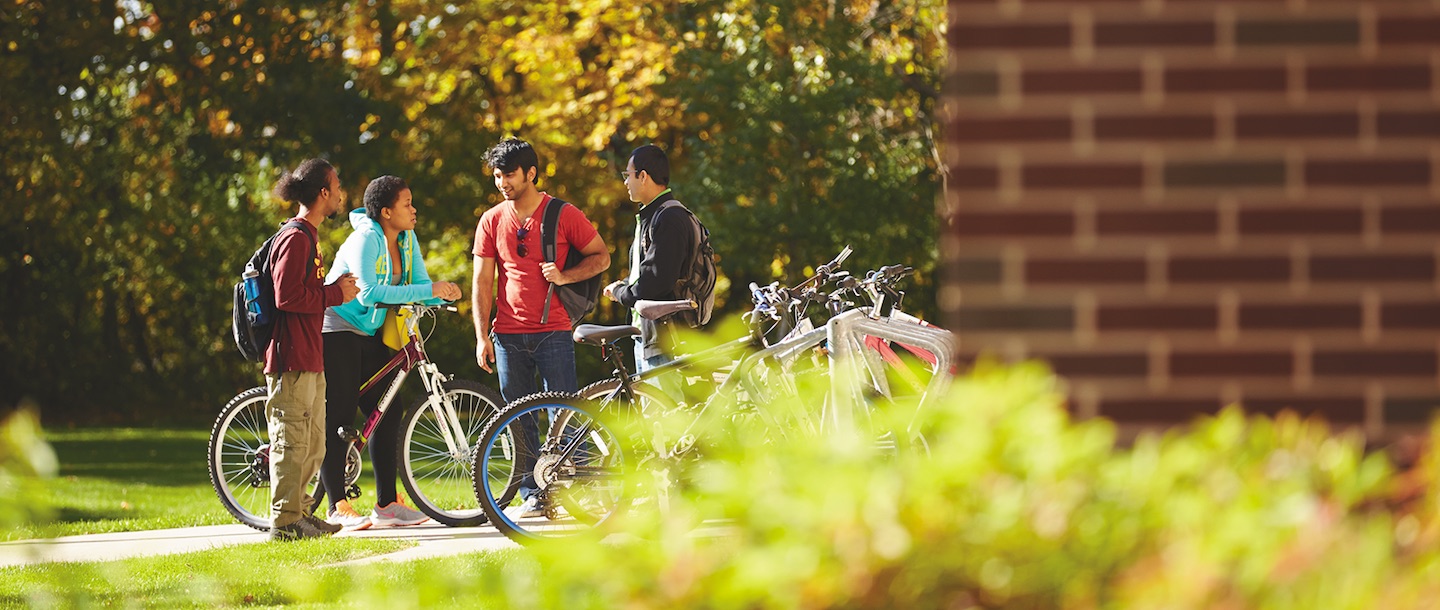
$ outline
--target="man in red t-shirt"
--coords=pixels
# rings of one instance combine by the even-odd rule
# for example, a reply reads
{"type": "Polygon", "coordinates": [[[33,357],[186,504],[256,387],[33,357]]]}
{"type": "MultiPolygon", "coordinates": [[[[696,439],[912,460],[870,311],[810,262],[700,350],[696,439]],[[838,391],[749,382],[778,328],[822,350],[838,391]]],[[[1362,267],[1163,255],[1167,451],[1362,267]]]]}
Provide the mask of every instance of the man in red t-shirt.
{"type": "MultiPolygon", "coordinates": [[[[477,364],[488,373],[494,361],[503,398],[507,403],[537,392],[537,373],[545,391],[577,392],[574,350],[571,334],[572,324],[559,297],[549,299],[548,322],[542,323],[549,284],[563,285],[591,278],[609,267],[611,258],[601,237],[577,206],[563,206],[556,230],[556,261],[544,263],[541,240],[542,217],[550,196],[538,189],[538,156],[529,143],[510,137],[489,150],[484,158],[505,201],[485,212],[479,221],[474,244],[473,302],[477,364]],[[577,266],[565,269],[568,256],[585,256],[577,266]],[[499,302],[492,320],[491,305],[499,302]]],[[[522,483],[520,495],[525,503],[506,512],[528,517],[542,515],[544,506],[532,483],[522,483]]],[[[535,421],[517,421],[516,442],[529,444],[539,440],[535,421]]]]}

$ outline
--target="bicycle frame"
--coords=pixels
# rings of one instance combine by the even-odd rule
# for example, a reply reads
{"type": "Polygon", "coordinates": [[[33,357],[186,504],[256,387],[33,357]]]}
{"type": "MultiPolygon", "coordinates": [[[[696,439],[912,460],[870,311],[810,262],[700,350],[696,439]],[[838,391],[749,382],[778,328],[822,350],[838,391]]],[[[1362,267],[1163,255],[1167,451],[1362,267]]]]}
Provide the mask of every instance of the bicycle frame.
{"type": "Polygon", "coordinates": [[[446,378],[429,358],[418,331],[418,316],[410,316],[407,322],[407,343],[374,375],[361,386],[358,394],[363,396],[377,387],[380,380],[393,372],[398,372],[377,403],[377,407],[368,417],[356,440],[358,449],[362,449],[391,406],[401,386],[412,370],[418,368],[426,391],[433,399],[438,398],[441,419],[447,423],[444,438],[450,453],[458,454],[469,449],[457,443],[455,439],[466,437],[452,403],[440,385],[446,378]]]}

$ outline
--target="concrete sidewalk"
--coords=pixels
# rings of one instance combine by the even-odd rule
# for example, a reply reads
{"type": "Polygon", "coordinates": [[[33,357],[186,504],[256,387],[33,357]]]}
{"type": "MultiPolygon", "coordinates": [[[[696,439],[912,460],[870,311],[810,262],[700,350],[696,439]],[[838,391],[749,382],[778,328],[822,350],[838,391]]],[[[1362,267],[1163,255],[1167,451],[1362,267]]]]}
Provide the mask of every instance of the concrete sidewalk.
{"type": "MultiPolygon", "coordinates": [[[[92,562],[191,552],[236,545],[268,542],[268,535],[240,524],[74,536],[51,539],[16,541],[0,543],[0,567],[56,562],[92,562]]],[[[335,537],[380,538],[395,538],[415,540],[418,546],[393,553],[351,561],[341,565],[394,561],[407,561],[422,558],[519,547],[492,527],[451,528],[431,522],[412,527],[379,527],[353,532],[342,532],[335,537]]]]}

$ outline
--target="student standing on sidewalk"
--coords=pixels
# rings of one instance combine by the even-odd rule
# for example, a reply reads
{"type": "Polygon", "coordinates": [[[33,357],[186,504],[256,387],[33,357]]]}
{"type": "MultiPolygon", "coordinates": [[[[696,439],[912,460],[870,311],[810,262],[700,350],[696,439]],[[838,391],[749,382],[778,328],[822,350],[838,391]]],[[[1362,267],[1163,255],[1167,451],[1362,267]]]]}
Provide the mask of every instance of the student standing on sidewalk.
{"type": "MultiPolygon", "coordinates": [[[[461,289],[452,282],[431,282],[414,229],[418,218],[411,190],[402,178],[386,175],[370,181],[363,196],[364,207],[351,211],[348,217],[354,230],[338,251],[329,276],[337,278],[346,273],[355,273],[359,290],[356,300],[326,309],[323,322],[324,356],[327,379],[326,404],[326,452],[320,474],[329,500],[328,522],[353,530],[364,529],[372,525],[405,526],[427,522],[428,517],[400,501],[396,484],[401,417],[396,413],[381,419],[368,446],[375,480],[376,505],[371,515],[361,515],[345,496],[344,474],[347,442],[337,430],[354,426],[358,406],[367,416],[375,410],[382,393],[374,390],[361,398],[358,388],[382,369],[402,343],[388,346],[382,329],[396,325],[396,311],[377,307],[381,304],[425,303],[433,305],[461,299],[461,289]]],[[[392,371],[377,387],[385,387],[398,371],[392,371]]]]}
{"type": "Polygon", "coordinates": [[[340,529],[319,519],[310,512],[314,500],[304,489],[318,472],[324,456],[325,382],[321,328],[325,307],[349,302],[359,292],[353,275],[346,273],[326,286],[318,245],[318,225],[341,210],[345,196],[333,165],[321,159],[310,159],[280,179],[273,192],[284,201],[299,203],[298,219],[304,228],[292,227],[280,233],[273,243],[269,258],[278,317],[272,339],[265,353],[265,371],[269,396],[266,408],[270,440],[271,540],[290,540],[331,535],[340,529]]]}
{"type": "MultiPolygon", "coordinates": [[[[512,138],[501,142],[486,153],[486,162],[504,201],[481,215],[474,243],[473,299],[477,364],[488,372],[495,361],[502,397],[509,403],[537,391],[537,372],[545,391],[577,392],[572,324],[560,298],[550,298],[548,321],[544,307],[550,284],[563,285],[588,279],[609,268],[610,256],[600,235],[576,205],[563,206],[556,228],[556,257],[553,263],[545,262],[541,240],[543,212],[551,196],[538,189],[538,156],[529,143],[512,138]],[[579,265],[565,270],[567,257],[585,256],[579,265]],[[498,301],[493,326],[490,312],[498,301]]],[[[520,495],[524,504],[506,509],[514,517],[540,516],[544,512],[532,477],[521,483],[520,495]]],[[[538,446],[538,424],[533,417],[523,417],[517,423],[516,443],[538,446]]],[[[534,447],[521,447],[520,455],[535,455],[534,447]]]]}

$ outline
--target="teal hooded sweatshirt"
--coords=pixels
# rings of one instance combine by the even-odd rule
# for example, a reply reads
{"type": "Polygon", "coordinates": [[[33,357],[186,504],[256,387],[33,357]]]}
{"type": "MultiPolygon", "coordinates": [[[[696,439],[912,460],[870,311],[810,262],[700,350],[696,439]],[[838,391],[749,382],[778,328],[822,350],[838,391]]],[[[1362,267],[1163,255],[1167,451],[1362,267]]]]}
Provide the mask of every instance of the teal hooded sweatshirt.
{"type": "Polygon", "coordinates": [[[367,216],[364,207],[349,212],[349,218],[354,231],[341,246],[326,280],[327,285],[346,272],[355,274],[359,291],[355,299],[331,308],[340,316],[355,327],[372,335],[384,324],[388,311],[375,307],[378,303],[397,304],[412,303],[437,304],[445,302],[432,296],[432,288],[418,241],[412,230],[403,231],[397,238],[402,261],[398,261],[402,274],[400,285],[391,285],[392,270],[398,262],[391,260],[383,229],[377,222],[367,216]]]}

